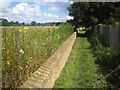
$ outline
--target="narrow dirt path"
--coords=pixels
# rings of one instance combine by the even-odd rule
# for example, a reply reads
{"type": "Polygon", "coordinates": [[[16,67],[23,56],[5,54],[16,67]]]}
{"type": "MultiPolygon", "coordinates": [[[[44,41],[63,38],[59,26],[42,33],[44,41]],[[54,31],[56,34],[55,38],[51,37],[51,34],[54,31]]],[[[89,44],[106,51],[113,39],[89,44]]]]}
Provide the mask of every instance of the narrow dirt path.
{"type": "Polygon", "coordinates": [[[95,59],[92,54],[91,50],[89,48],[90,45],[88,41],[87,42],[87,38],[83,36],[81,37],[77,37],[72,50],[71,55],[70,55],[68,60],[60,76],[56,81],[55,86],[54,84],[54,88],[99,88],[104,87],[105,83],[105,80],[103,76],[99,71],[98,73],[98,67],[95,63],[95,59]]]}

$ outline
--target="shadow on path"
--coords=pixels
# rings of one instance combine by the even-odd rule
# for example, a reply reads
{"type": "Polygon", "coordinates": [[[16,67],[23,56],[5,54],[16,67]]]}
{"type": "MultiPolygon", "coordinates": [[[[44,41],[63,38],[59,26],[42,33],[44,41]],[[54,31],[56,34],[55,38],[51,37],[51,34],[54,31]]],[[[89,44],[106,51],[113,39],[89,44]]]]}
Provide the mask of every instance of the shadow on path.
{"type": "Polygon", "coordinates": [[[77,37],[86,37],[87,36],[86,33],[77,33],[77,37]]]}

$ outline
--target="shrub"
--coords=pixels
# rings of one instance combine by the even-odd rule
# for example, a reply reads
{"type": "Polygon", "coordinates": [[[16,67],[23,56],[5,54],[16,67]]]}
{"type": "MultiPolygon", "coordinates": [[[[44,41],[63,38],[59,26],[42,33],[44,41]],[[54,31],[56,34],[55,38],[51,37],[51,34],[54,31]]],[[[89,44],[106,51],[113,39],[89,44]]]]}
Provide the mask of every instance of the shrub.
{"type": "MultiPolygon", "coordinates": [[[[120,47],[112,48],[108,47],[104,47],[101,42],[101,37],[100,37],[98,29],[95,29],[94,34],[89,33],[88,36],[88,40],[91,44],[91,50],[92,50],[94,55],[96,58],[96,63],[100,65],[98,66],[100,66],[103,73],[104,75],[105,73],[106,79],[108,82],[108,87],[120,87],[120,75],[119,77],[120,73],[120,47]]],[[[89,30],[89,32],[92,32],[92,30],[89,30]]],[[[97,27],[100,25],[96,26],[97,27]]]]}

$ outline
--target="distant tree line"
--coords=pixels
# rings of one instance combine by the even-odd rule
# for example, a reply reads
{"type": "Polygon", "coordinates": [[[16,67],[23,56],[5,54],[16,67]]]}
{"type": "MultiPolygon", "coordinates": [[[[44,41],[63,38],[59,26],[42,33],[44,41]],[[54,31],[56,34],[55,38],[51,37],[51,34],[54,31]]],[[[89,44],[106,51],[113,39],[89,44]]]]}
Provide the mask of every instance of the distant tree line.
{"type": "Polygon", "coordinates": [[[32,23],[27,23],[23,22],[21,23],[18,21],[10,21],[10,22],[6,19],[1,18],[0,21],[1,24],[2,22],[2,26],[58,26],[63,22],[54,22],[42,23],[38,23],[35,21],[30,22],[32,23]]]}

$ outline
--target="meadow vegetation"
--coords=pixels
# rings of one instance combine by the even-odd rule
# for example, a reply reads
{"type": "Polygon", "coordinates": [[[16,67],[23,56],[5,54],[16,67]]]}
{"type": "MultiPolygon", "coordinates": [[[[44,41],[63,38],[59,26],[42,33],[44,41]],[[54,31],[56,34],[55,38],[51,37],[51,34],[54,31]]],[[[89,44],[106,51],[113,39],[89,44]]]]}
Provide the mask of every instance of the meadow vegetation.
{"type": "Polygon", "coordinates": [[[31,74],[40,67],[42,63],[50,57],[50,56],[61,44],[63,42],[73,33],[73,28],[70,24],[66,23],[65,23],[60,26],[56,27],[32,27],[34,26],[28,27],[18,27],[20,26],[14,27],[2,27],[2,31],[3,36],[2,43],[2,60],[3,64],[2,69],[3,74],[2,79],[2,87],[5,88],[15,88],[20,86],[23,82],[29,78],[30,78],[31,74]],[[15,40],[17,40],[16,32],[19,32],[20,35],[19,40],[18,42],[15,40]],[[20,48],[18,51],[17,46],[17,42],[18,43],[20,48]]]}

